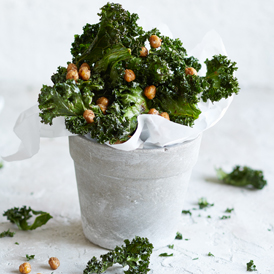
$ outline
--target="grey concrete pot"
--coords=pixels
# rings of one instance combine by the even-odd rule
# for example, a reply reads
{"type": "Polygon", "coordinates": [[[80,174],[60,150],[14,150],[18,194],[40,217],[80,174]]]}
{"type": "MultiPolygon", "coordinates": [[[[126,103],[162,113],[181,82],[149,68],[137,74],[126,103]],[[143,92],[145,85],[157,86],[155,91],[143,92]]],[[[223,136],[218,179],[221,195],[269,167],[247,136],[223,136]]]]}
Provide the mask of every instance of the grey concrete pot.
{"type": "Polygon", "coordinates": [[[124,239],[131,239],[136,236],[147,237],[153,244],[156,249],[169,244],[174,240],[181,217],[184,199],[192,169],[197,160],[201,140],[201,136],[192,141],[164,148],[148,149],[139,149],[132,151],[122,151],[95,142],[81,136],[69,137],[70,154],[74,161],[82,219],[83,230],[85,235],[92,243],[111,250],[117,245],[123,244],[124,239]]]}

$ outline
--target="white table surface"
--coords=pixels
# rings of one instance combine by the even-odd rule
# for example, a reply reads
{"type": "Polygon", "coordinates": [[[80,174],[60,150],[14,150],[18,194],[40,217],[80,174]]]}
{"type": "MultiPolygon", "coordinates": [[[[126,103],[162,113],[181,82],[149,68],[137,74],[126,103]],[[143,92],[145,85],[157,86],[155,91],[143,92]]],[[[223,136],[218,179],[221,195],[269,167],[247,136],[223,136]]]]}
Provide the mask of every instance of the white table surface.
{"type": "MultiPolygon", "coordinates": [[[[193,171],[183,209],[187,210],[196,207],[199,198],[204,197],[215,205],[205,210],[192,210],[192,216],[182,214],[179,231],[183,234],[183,240],[173,240],[174,251],[166,247],[154,251],[151,257],[150,272],[156,274],[203,273],[246,273],[246,263],[253,259],[259,273],[274,273],[274,141],[274,112],[273,108],[274,98],[274,90],[257,89],[243,90],[235,98],[226,114],[215,126],[204,133],[198,161],[193,171]],[[216,180],[215,167],[222,167],[229,172],[237,164],[263,170],[268,185],[262,190],[253,190],[223,185],[216,180]],[[220,220],[227,208],[234,208],[230,219],[220,220]],[[173,257],[158,257],[162,252],[173,253],[173,257]],[[207,256],[210,251],[215,257],[207,256]]],[[[0,273],[19,273],[18,268],[25,261],[25,255],[35,255],[35,259],[30,261],[33,273],[53,273],[47,264],[48,258],[54,256],[59,258],[61,265],[54,273],[81,274],[88,260],[94,256],[98,257],[108,251],[91,244],[83,235],[73,162],[69,155],[67,138],[62,137],[54,139],[41,139],[41,147],[38,154],[27,160],[15,162],[4,162],[4,166],[0,171],[0,232],[10,229],[16,233],[14,237],[0,238],[0,273]],[[32,231],[20,231],[2,216],[3,212],[12,207],[20,207],[24,205],[30,206],[34,209],[48,212],[54,217],[46,225],[32,231]]],[[[0,94],[5,100],[5,105],[0,115],[0,156],[16,152],[19,142],[12,130],[14,123],[21,112],[35,104],[39,89],[25,88],[11,84],[7,86],[0,86],[0,94]]],[[[106,273],[124,273],[120,267],[114,267],[106,273]]]]}

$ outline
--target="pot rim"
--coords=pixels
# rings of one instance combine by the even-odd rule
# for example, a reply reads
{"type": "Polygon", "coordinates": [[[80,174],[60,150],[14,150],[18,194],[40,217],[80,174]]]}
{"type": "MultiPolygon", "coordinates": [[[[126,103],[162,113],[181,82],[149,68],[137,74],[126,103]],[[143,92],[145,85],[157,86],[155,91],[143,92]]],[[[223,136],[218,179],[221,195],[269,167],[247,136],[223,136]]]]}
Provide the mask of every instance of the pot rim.
{"type": "Polygon", "coordinates": [[[98,143],[96,140],[92,139],[87,136],[83,135],[79,135],[69,136],[69,138],[78,137],[87,141],[91,142],[92,144],[100,146],[105,149],[110,150],[114,149],[120,152],[124,152],[139,153],[149,153],[153,152],[171,150],[171,151],[180,148],[185,147],[196,141],[199,143],[200,139],[201,141],[202,133],[200,133],[197,137],[192,139],[193,140],[184,141],[184,142],[171,145],[163,146],[165,147],[146,148],[139,148],[132,150],[122,150],[115,148],[110,145],[98,143]]]}

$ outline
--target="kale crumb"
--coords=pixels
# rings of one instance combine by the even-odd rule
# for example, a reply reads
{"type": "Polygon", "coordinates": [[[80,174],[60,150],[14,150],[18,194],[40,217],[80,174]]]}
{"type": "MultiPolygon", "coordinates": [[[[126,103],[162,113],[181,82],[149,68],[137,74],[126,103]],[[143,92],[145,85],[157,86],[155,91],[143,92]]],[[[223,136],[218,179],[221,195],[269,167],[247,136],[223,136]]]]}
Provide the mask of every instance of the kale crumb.
{"type": "Polygon", "coordinates": [[[168,248],[173,249],[174,248],[174,244],[172,245],[168,245],[168,248]]]}
{"type": "Polygon", "coordinates": [[[223,215],[223,216],[219,218],[223,220],[224,219],[228,219],[232,217],[230,216],[223,215]]]}
{"type": "Polygon", "coordinates": [[[256,266],[256,264],[255,266],[253,260],[249,260],[251,261],[247,263],[247,271],[257,271],[256,266]]]}
{"type": "Polygon", "coordinates": [[[213,204],[208,203],[207,199],[203,197],[198,200],[199,209],[201,209],[213,206],[215,205],[213,204]]]}
{"type": "Polygon", "coordinates": [[[12,232],[8,229],[7,231],[2,231],[4,232],[0,233],[0,238],[9,237],[13,237],[15,233],[16,232],[12,232]]]}
{"type": "Polygon", "coordinates": [[[234,209],[234,208],[229,209],[228,207],[225,211],[225,213],[230,213],[235,210],[234,209]]]}
{"type": "Polygon", "coordinates": [[[180,240],[184,239],[183,238],[182,234],[179,232],[177,232],[176,235],[175,239],[180,240]]]}
{"type": "Polygon", "coordinates": [[[158,255],[161,257],[168,257],[173,256],[173,253],[169,254],[165,253],[162,253],[158,255]]]}
{"type": "Polygon", "coordinates": [[[215,257],[210,251],[208,254],[208,256],[212,256],[215,257]]]}
{"type": "Polygon", "coordinates": [[[189,214],[191,217],[192,214],[190,210],[182,210],[182,214],[189,214]]]}
{"type": "Polygon", "coordinates": [[[34,259],[35,255],[30,255],[26,254],[27,261],[29,261],[33,259],[34,259]]]}

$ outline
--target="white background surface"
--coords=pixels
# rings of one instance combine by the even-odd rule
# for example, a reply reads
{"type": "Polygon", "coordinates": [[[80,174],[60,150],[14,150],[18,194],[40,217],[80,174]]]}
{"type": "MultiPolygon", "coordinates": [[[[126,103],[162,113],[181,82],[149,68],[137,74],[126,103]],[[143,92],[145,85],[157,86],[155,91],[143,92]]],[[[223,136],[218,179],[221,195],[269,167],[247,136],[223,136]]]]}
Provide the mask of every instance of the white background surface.
{"type": "MultiPolygon", "coordinates": [[[[232,59],[236,60],[240,68],[237,75],[243,89],[233,102],[227,113],[219,123],[204,133],[198,163],[194,168],[183,210],[197,207],[198,198],[205,197],[215,205],[206,211],[192,211],[192,216],[182,215],[179,231],[190,241],[174,241],[174,250],[164,248],[153,252],[151,263],[151,273],[159,274],[200,273],[246,273],[246,262],[254,260],[259,273],[274,273],[274,206],[273,181],[274,147],[273,143],[274,129],[273,123],[274,117],[273,105],[274,99],[272,84],[273,65],[273,31],[270,27],[273,23],[273,11],[274,3],[270,1],[198,1],[141,1],[135,2],[121,1],[130,11],[139,13],[142,20],[139,22],[149,29],[164,22],[168,24],[175,37],[180,37],[189,51],[196,45],[207,31],[214,29],[221,35],[229,55],[232,59]],[[229,172],[235,164],[246,165],[263,170],[268,184],[263,190],[255,191],[222,185],[216,181],[214,167],[223,167],[229,172]],[[227,207],[235,209],[228,220],[219,220],[227,207]],[[163,252],[174,253],[174,257],[164,258],[157,256],[163,252]],[[215,257],[207,257],[208,252],[214,253],[215,257]]],[[[0,213],[12,207],[25,205],[51,213],[53,217],[46,226],[30,232],[19,231],[0,214],[0,232],[9,229],[16,232],[15,237],[0,239],[0,273],[16,273],[26,254],[35,254],[35,260],[29,262],[33,265],[33,273],[52,273],[47,264],[48,257],[55,256],[61,260],[61,267],[53,273],[77,274],[82,272],[87,262],[91,257],[106,253],[108,251],[93,245],[85,239],[82,230],[73,163],[69,155],[66,138],[42,139],[40,153],[25,161],[4,163],[4,168],[0,170],[0,213]]],[[[0,5],[0,61],[0,94],[5,100],[5,106],[0,115],[0,156],[14,152],[20,143],[11,130],[19,114],[36,103],[39,90],[42,84],[50,84],[50,77],[58,65],[65,65],[70,58],[69,48],[75,33],[81,33],[82,26],[87,22],[92,23],[97,22],[96,14],[105,1],[77,1],[77,4],[69,1],[21,1],[1,0],[0,5]]],[[[110,273],[122,273],[121,269],[114,268],[110,273]]]]}

